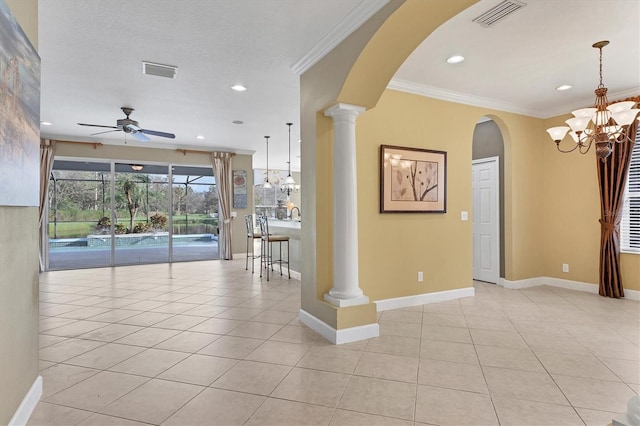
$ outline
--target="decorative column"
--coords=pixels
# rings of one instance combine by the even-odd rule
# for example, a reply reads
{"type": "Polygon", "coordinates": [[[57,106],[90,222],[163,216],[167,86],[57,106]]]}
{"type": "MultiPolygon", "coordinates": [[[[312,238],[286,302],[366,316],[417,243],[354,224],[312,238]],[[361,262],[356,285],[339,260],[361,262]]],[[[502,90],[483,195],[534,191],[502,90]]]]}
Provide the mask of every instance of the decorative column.
{"type": "Polygon", "coordinates": [[[357,116],[366,110],[363,107],[339,103],[326,110],[324,114],[333,119],[334,134],[333,155],[333,281],[333,287],[324,297],[325,301],[339,307],[351,306],[369,303],[369,298],[365,296],[359,287],[358,264],[358,230],[357,197],[356,142],[356,135],[355,128],[357,116]]]}

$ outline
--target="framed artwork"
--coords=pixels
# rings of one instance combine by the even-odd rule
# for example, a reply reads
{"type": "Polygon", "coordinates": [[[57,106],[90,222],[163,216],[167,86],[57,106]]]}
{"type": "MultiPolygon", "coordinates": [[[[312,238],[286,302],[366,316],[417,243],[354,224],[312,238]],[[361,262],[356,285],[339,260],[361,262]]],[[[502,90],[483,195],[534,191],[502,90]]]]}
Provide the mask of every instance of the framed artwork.
{"type": "Polygon", "coordinates": [[[415,148],[381,145],[380,150],[380,213],[405,213],[409,212],[426,213],[446,213],[446,152],[415,148]]]}
{"type": "Polygon", "coordinates": [[[233,208],[247,208],[247,170],[233,170],[233,208]]]}
{"type": "Polygon", "coordinates": [[[39,206],[40,122],[40,58],[4,2],[0,0],[0,206],[39,206]]]}

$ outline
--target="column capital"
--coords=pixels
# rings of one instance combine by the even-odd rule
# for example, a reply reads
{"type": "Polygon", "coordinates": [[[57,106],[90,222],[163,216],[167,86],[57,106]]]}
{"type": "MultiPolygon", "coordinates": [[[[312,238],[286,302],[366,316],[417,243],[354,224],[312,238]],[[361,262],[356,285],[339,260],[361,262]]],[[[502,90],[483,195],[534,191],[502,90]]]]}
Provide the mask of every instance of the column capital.
{"type": "Polygon", "coordinates": [[[324,111],[325,116],[334,118],[341,117],[356,117],[367,110],[365,107],[343,103],[337,103],[324,111]]]}

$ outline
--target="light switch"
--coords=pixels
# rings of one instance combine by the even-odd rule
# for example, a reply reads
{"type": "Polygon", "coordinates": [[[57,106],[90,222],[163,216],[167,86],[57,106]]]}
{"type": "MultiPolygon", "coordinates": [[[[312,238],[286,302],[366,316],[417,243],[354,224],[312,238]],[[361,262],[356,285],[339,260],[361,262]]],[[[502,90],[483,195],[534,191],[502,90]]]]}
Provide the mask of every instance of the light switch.
{"type": "Polygon", "coordinates": [[[466,211],[461,211],[461,220],[463,221],[467,221],[468,219],[468,212],[466,211]]]}

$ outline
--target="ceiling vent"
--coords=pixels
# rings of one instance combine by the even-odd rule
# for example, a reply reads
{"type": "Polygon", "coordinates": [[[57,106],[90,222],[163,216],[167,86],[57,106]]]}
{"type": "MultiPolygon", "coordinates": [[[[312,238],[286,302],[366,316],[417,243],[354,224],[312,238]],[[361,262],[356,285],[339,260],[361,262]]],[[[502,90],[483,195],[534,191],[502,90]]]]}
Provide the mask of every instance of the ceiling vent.
{"type": "Polygon", "coordinates": [[[526,4],[520,1],[514,0],[505,0],[481,15],[472,20],[485,27],[490,27],[516,11],[526,6],[526,4]]]}
{"type": "Polygon", "coordinates": [[[177,78],[176,77],[177,71],[177,66],[166,65],[142,61],[142,72],[147,75],[151,75],[173,79],[177,78]]]}

